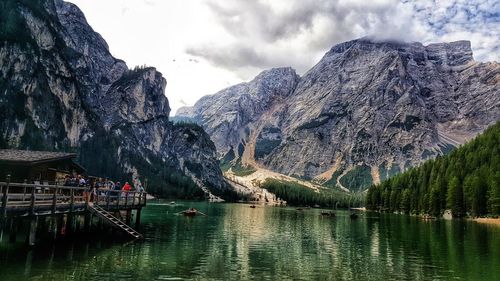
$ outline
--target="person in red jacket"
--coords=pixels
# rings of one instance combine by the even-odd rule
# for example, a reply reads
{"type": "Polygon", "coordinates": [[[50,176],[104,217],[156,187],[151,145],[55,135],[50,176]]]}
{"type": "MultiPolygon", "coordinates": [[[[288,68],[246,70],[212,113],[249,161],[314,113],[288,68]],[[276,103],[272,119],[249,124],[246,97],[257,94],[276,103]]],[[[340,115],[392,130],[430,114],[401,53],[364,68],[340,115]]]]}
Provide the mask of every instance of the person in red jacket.
{"type": "Polygon", "coordinates": [[[125,191],[130,191],[131,189],[131,185],[127,182],[123,185],[122,190],[125,191]]]}

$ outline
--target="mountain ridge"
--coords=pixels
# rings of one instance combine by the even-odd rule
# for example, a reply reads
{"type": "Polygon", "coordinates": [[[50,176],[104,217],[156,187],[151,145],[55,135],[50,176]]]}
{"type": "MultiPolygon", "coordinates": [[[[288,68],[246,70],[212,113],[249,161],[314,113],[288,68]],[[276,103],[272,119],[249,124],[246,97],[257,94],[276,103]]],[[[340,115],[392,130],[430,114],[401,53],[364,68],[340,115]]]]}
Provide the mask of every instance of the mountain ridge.
{"type": "MultiPolygon", "coordinates": [[[[277,102],[280,109],[247,118],[250,122],[234,125],[223,121],[229,116],[238,116],[239,107],[228,104],[214,111],[210,103],[222,103],[221,92],[235,100],[245,95],[230,87],[210,96],[204,97],[191,108],[184,108],[176,115],[181,116],[186,113],[206,129],[217,146],[220,156],[231,150],[238,159],[246,155],[257,155],[255,160],[258,165],[273,171],[351,190],[359,190],[419,163],[423,160],[447,153],[458,145],[470,139],[500,118],[500,102],[498,86],[500,79],[500,68],[498,63],[482,63],[474,61],[470,42],[465,40],[448,43],[429,44],[397,42],[377,42],[363,38],[342,43],[332,47],[321,60],[294,83],[287,98],[277,102]],[[220,117],[217,124],[239,132],[238,139],[228,140],[213,122],[202,117],[216,114],[220,117]]],[[[268,102],[266,108],[271,108],[274,103],[268,102]]]]}

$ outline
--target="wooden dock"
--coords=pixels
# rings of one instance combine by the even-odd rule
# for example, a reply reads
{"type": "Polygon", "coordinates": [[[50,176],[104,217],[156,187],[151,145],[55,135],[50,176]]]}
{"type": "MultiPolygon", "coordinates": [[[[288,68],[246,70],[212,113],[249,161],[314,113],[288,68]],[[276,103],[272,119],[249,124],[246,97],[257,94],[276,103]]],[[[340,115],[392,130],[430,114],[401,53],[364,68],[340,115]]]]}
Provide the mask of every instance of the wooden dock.
{"type": "Polygon", "coordinates": [[[11,236],[10,241],[15,240],[17,221],[26,219],[30,220],[29,232],[27,242],[30,246],[35,244],[38,218],[48,216],[54,218],[65,216],[73,217],[83,215],[85,222],[85,229],[90,228],[92,223],[92,216],[98,217],[103,222],[127,234],[135,239],[143,237],[130,226],[132,213],[135,209],[135,226],[139,227],[142,207],[146,206],[146,192],[98,189],[95,196],[91,196],[91,190],[87,187],[76,187],[20,183],[12,183],[8,180],[0,183],[0,236],[6,228],[11,236]],[[112,214],[119,214],[125,212],[125,224],[112,214]]]}

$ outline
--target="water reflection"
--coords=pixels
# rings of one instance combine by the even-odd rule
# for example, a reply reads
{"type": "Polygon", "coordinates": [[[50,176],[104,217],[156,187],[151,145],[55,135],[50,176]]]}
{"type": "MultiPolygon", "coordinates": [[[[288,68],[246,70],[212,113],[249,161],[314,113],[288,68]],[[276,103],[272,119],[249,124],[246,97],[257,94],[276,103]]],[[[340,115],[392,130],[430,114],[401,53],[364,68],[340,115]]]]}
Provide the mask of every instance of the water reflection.
{"type": "Polygon", "coordinates": [[[269,207],[258,207],[252,210],[248,205],[228,204],[186,203],[182,206],[171,207],[161,203],[150,204],[143,213],[143,223],[141,231],[147,237],[144,242],[124,245],[105,242],[100,240],[71,242],[27,251],[18,245],[0,244],[0,280],[171,280],[179,279],[196,280],[451,280],[500,280],[500,229],[463,221],[437,221],[427,222],[411,217],[395,215],[364,214],[357,220],[351,220],[346,212],[338,211],[336,218],[320,216],[320,210],[297,211],[291,208],[269,207]],[[209,215],[190,218],[174,214],[190,205],[209,215]]]}

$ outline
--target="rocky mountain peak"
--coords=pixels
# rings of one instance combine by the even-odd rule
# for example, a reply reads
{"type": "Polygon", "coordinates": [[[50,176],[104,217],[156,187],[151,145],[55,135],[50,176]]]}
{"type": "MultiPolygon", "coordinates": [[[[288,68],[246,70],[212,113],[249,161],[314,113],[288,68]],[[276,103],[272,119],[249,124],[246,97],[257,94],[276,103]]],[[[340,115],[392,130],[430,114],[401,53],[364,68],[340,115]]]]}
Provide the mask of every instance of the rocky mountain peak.
{"type": "MultiPolygon", "coordinates": [[[[351,190],[361,189],[430,158],[446,153],[500,119],[500,67],[498,63],[479,63],[474,61],[470,41],[462,41],[424,45],[417,42],[378,41],[372,38],[363,38],[339,44],[331,48],[319,62],[295,82],[295,86],[289,96],[279,102],[267,99],[254,100],[242,108],[234,106],[224,107],[220,94],[204,97],[195,106],[192,115],[210,134],[222,156],[230,149],[236,157],[248,158],[247,163],[281,173],[351,190]],[[227,132],[239,132],[238,137],[227,142],[227,132]],[[229,122],[229,120],[240,120],[244,114],[246,122],[229,122]],[[248,107],[253,105],[261,110],[248,111],[248,107]]],[[[250,81],[236,91],[226,91],[223,101],[245,97],[258,90],[257,86],[250,81]]]]}
{"type": "Polygon", "coordinates": [[[386,53],[395,52],[405,55],[408,57],[414,57],[424,59],[434,60],[439,64],[444,65],[455,66],[467,64],[474,61],[471,45],[470,41],[465,40],[443,43],[434,43],[426,46],[418,42],[412,42],[377,40],[376,38],[364,37],[362,38],[345,42],[334,46],[326,53],[324,59],[335,55],[344,53],[348,51],[356,53],[359,52],[380,52],[382,51],[386,53]]]}
{"type": "Polygon", "coordinates": [[[239,84],[222,90],[210,96],[206,96],[202,98],[192,107],[185,107],[178,110],[176,115],[180,117],[185,117],[194,118],[196,122],[203,124],[211,124],[204,127],[214,141],[219,151],[226,151],[231,147],[235,147],[244,139],[249,132],[244,130],[247,124],[254,122],[265,112],[274,106],[283,103],[283,100],[293,92],[300,78],[292,68],[288,67],[270,69],[262,72],[249,82],[239,84]]]}

